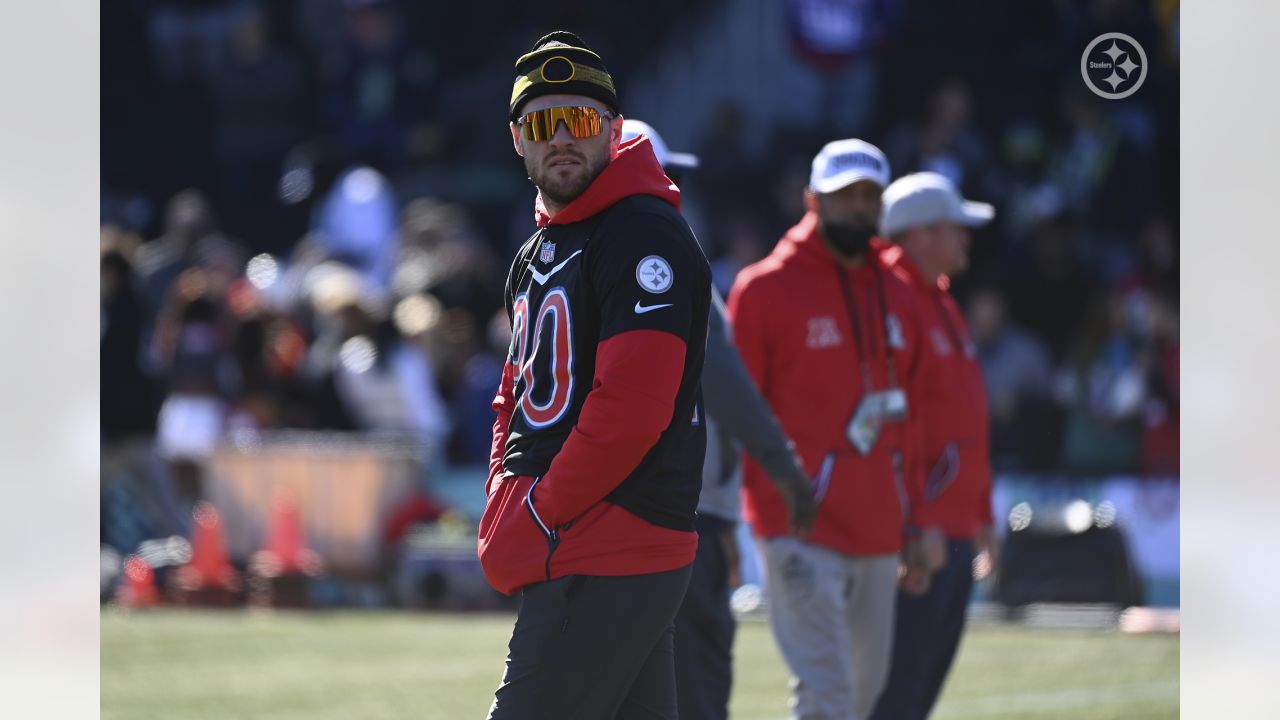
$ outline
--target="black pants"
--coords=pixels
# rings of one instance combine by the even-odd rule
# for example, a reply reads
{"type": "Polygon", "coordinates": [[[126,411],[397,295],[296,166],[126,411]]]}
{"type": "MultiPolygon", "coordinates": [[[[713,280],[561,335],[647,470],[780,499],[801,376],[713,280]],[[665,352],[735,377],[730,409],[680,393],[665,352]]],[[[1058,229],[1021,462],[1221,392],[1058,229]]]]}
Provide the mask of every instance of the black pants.
{"type": "Polygon", "coordinates": [[[947,564],[934,575],[929,592],[921,596],[898,592],[894,643],[890,674],[872,715],[873,720],[922,720],[928,716],[936,702],[955,656],[964,627],[967,607],[973,585],[972,566],[975,553],[973,543],[968,540],[949,540],[947,564]]]}
{"type": "Polygon", "coordinates": [[[727,716],[732,679],[732,647],[736,626],[729,604],[729,560],[721,539],[722,534],[733,527],[734,523],[701,513],[698,518],[699,544],[688,589],[676,620],[675,662],[680,720],[724,720],[727,716]]]}
{"type": "Polygon", "coordinates": [[[510,645],[504,676],[488,716],[489,720],[640,720],[674,720],[677,716],[674,664],[674,618],[690,579],[692,566],[655,574],[616,577],[570,576],[525,587],[510,645]]]}

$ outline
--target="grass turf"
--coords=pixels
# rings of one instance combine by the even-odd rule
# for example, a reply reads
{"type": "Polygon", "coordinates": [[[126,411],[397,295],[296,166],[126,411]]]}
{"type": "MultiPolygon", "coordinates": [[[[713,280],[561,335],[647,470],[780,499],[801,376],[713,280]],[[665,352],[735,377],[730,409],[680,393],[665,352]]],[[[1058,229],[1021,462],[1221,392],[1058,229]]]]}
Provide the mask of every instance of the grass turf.
{"type": "MultiPolygon", "coordinates": [[[[484,717],[501,672],[514,615],[460,615],[369,612],[125,611],[104,610],[101,625],[101,717],[105,720],[191,720],[219,718],[290,720],[457,720],[484,717]]],[[[1003,720],[1059,718],[1119,719],[1174,718],[1178,716],[1178,635],[1130,636],[1098,631],[1060,631],[1005,626],[970,629],[934,718],[999,718],[1003,720]]],[[[735,647],[735,683],[730,717],[740,720],[787,717],[787,673],[764,623],[742,623],[735,647]]]]}

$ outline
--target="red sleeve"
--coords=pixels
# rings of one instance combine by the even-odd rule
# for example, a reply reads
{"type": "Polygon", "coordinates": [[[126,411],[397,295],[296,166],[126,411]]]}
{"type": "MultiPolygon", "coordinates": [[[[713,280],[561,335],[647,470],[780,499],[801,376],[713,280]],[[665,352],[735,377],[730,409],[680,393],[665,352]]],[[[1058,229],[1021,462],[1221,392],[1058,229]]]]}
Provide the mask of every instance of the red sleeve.
{"type": "Polygon", "coordinates": [[[938,523],[927,502],[925,493],[928,464],[924,449],[923,412],[926,401],[923,390],[925,373],[930,372],[927,362],[929,355],[923,350],[924,334],[922,330],[918,295],[908,287],[906,292],[901,293],[905,305],[902,322],[906,343],[906,350],[898,354],[899,362],[903,368],[902,381],[908,397],[908,417],[904,424],[904,480],[910,505],[907,521],[908,525],[916,529],[922,529],[938,523]]]}
{"type": "Polygon", "coordinates": [[[514,409],[514,364],[508,361],[504,366],[497,394],[490,406],[498,413],[493,428],[488,480],[485,486],[486,497],[490,494],[491,486],[494,480],[502,471],[502,465],[506,449],[510,422],[514,409]]]}
{"type": "Polygon", "coordinates": [[[768,385],[767,368],[767,346],[765,342],[764,319],[754,300],[759,293],[758,286],[749,292],[740,276],[739,281],[734,284],[727,299],[726,308],[732,330],[733,341],[748,371],[763,395],[768,385]]]}
{"type": "Polygon", "coordinates": [[[676,397],[682,380],[686,353],[685,341],[671,333],[653,330],[632,330],[612,336],[597,345],[596,370],[592,390],[587,396],[575,426],[538,486],[534,499],[543,518],[554,528],[577,517],[611,492],[631,474],[672,421],[676,397]]]}

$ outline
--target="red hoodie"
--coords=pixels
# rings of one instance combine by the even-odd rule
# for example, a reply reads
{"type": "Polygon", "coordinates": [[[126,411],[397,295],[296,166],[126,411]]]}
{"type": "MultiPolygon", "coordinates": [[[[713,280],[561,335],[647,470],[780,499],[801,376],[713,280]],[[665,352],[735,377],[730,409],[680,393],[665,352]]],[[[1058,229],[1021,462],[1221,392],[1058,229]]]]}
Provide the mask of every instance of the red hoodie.
{"type": "Polygon", "coordinates": [[[991,486],[988,407],[981,368],[963,315],[949,292],[949,279],[943,275],[932,283],[900,246],[885,244],[877,248],[882,265],[909,283],[918,297],[923,333],[923,361],[926,371],[922,373],[921,402],[923,423],[921,451],[925,476],[925,498],[931,513],[947,537],[954,539],[972,539],[979,526],[992,524],[991,486]]]}
{"type": "Polygon", "coordinates": [[[480,522],[478,551],[486,576],[496,589],[509,594],[530,583],[572,574],[627,575],[666,571],[689,564],[696,553],[697,535],[692,530],[702,452],[689,436],[701,367],[703,345],[686,342],[693,336],[704,342],[710,295],[710,268],[679,213],[679,192],[659,166],[646,137],[627,141],[590,187],[553,217],[538,198],[534,215],[540,229],[517,255],[508,284],[508,311],[526,330],[535,323],[540,344],[545,320],[556,351],[541,356],[534,349],[522,368],[509,356],[493,406],[496,413],[485,512],[480,522]],[[676,276],[660,294],[641,285],[637,260],[657,255],[676,276]],[[653,312],[633,310],[633,302],[656,307],[653,312]],[[548,300],[557,302],[555,313],[544,314],[548,300]],[[605,212],[621,203],[627,206],[605,218],[605,212]]]}
{"type": "MultiPolygon", "coordinates": [[[[769,256],[739,273],[728,302],[736,342],[747,366],[800,455],[821,504],[811,541],[849,555],[889,554],[900,550],[905,522],[922,527],[930,523],[923,506],[923,474],[916,460],[920,415],[916,401],[921,351],[914,299],[908,286],[899,278],[883,270],[869,253],[867,263],[853,270],[839,265],[817,235],[817,215],[809,213],[786,234],[769,256]],[[846,428],[868,390],[859,368],[865,359],[875,391],[892,387],[889,357],[897,385],[908,393],[907,419],[884,424],[878,440],[867,455],[862,455],[846,436],[846,428]]],[[[744,458],[745,515],[757,537],[771,537],[789,533],[786,507],[764,472],[749,456],[744,458]]]]}

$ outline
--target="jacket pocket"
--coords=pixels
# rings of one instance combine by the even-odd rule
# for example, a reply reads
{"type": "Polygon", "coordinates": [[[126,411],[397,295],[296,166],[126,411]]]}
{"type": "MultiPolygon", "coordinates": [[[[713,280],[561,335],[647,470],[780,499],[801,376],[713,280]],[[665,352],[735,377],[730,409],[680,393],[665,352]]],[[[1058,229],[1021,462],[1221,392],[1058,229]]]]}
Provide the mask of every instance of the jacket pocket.
{"type": "Polygon", "coordinates": [[[525,585],[549,579],[551,557],[559,543],[559,533],[545,522],[536,509],[532,490],[539,478],[527,476],[507,477],[490,495],[479,525],[478,554],[486,579],[500,592],[511,594],[525,585]]]}
{"type": "Polygon", "coordinates": [[[546,581],[551,581],[551,565],[552,557],[559,546],[560,540],[560,535],[557,529],[548,525],[537,511],[534,499],[534,491],[541,480],[542,476],[534,478],[525,496],[523,503],[528,512],[546,540],[548,547],[544,567],[546,581]]]}
{"type": "Polygon", "coordinates": [[[890,452],[877,452],[864,456],[850,450],[829,452],[825,455],[814,479],[815,497],[819,503],[819,523],[829,525],[841,535],[862,546],[895,547],[901,536],[907,501],[900,462],[896,462],[890,452]]]}

